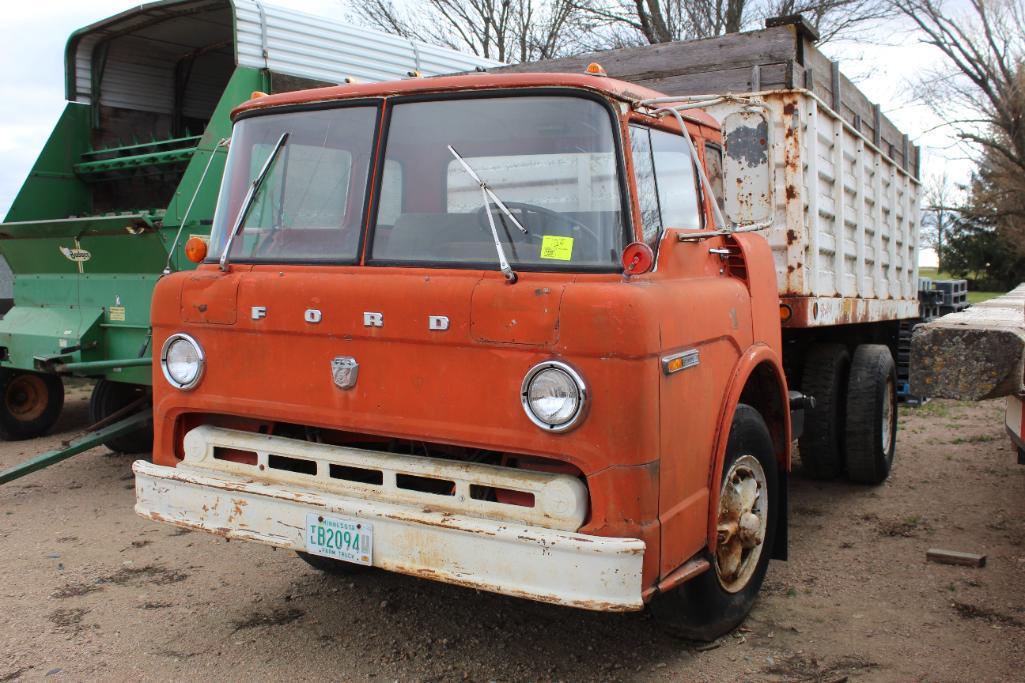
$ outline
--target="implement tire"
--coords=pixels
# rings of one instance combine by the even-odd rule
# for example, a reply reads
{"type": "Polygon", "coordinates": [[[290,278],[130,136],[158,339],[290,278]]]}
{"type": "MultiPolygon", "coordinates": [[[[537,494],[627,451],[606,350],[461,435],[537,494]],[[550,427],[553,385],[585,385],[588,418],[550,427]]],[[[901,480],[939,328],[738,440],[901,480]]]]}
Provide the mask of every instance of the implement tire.
{"type": "MultiPolygon", "coordinates": [[[[128,405],[147,395],[148,390],[145,386],[100,379],[96,383],[90,398],[89,409],[91,424],[98,423],[128,405]]],[[[149,425],[127,434],[112,438],[104,442],[105,446],[115,452],[130,454],[148,452],[152,449],[153,439],[152,425],[149,425]]],[[[146,405],[139,405],[139,410],[145,409],[146,405]]],[[[130,416],[126,413],[125,418],[130,416]]]]}
{"type": "Polygon", "coordinates": [[[895,364],[889,348],[883,345],[862,345],[857,347],[852,362],[847,397],[847,415],[845,439],[847,477],[852,482],[873,485],[880,484],[888,477],[895,454],[897,419],[896,374],[895,364]]]}
{"type": "Polygon", "coordinates": [[[769,431],[761,415],[751,406],[739,404],[732,423],[724,461],[717,524],[719,546],[709,558],[711,568],[693,579],[655,598],[649,607],[659,626],[673,635],[690,640],[712,641],[731,631],[745,619],[755,602],[766,573],[774,541],[780,498],[778,468],[769,431]]]}
{"type": "Polygon", "coordinates": [[[0,372],[0,438],[7,440],[21,440],[35,438],[48,432],[57,420],[62,410],[64,402],[64,387],[61,379],[58,375],[30,372],[3,368],[0,372]]]}
{"type": "Polygon", "coordinates": [[[805,361],[802,377],[801,392],[815,398],[815,407],[805,411],[804,431],[798,443],[803,470],[813,479],[830,479],[840,476],[844,471],[844,456],[843,443],[848,375],[850,370],[850,357],[846,347],[840,344],[817,344],[812,346],[805,361]]]}

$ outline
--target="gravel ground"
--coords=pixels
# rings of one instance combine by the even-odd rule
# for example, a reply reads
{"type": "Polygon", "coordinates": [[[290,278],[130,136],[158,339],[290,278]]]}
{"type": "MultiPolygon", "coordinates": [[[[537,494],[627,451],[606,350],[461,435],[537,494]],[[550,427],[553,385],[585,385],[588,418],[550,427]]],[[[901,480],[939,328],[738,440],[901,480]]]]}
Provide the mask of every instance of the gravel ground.
{"type": "MultiPolygon", "coordinates": [[[[1025,519],[1022,514],[1025,474],[1002,431],[1002,403],[964,404],[936,400],[922,408],[902,410],[898,461],[890,481],[877,489],[792,478],[791,561],[772,563],[758,606],[740,630],[710,645],[687,644],[661,634],[646,614],[607,615],[537,604],[380,572],[341,578],[318,574],[292,554],[156,524],[133,515],[132,457],[96,450],[0,488],[0,681],[49,679],[168,680],[572,680],[1021,681],[1025,664],[1025,519]],[[927,564],[924,553],[930,546],[988,554],[985,569],[927,564]]],[[[56,446],[86,423],[88,389],[73,389],[56,435],[28,442],[0,443],[0,468],[56,446]]]]}

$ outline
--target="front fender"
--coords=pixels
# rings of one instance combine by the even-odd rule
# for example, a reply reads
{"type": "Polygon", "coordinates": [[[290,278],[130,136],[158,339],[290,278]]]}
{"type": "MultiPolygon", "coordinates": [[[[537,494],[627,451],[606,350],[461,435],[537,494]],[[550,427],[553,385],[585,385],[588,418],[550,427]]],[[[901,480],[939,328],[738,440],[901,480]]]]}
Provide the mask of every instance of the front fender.
{"type": "MultiPolygon", "coordinates": [[[[708,475],[709,486],[708,535],[707,541],[709,550],[714,553],[717,541],[716,524],[723,464],[733,418],[743,392],[757,368],[764,366],[770,369],[775,382],[778,400],[782,408],[781,416],[776,418],[781,424],[769,424],[770,432],[775,428],[782,436],[782,443],[776,455],[780,468],[789,473],[791,465],[791,430],[786,379],[779,354],[766,344],[756,343],[749,347],[741,356],[735,366],[724,396],[715,440],[714,455],[708,475]]],[[[771,417],[763,415],[768,423],[771,417]]]]}

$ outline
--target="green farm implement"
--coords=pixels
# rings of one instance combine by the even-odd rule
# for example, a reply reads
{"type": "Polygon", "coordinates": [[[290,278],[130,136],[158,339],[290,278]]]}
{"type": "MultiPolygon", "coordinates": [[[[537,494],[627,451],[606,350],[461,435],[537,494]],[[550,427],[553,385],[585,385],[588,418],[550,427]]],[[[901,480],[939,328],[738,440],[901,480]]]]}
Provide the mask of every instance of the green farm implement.
{"type": "MultiPolygon", "coordinates": [[[[231,108],[269,86],[267,73],[233,65],[232,41],[188,30],[198,15],[169,12],[157,24],[142,22],[131,12],[73,33],[67,47],[68,103],[0,228],[0,250],[14,273],[14,306],[0,321],[0,434],[5,439],[31,438],[46,432],[58,418],[63,404],[63,376],[93,377],[97,382],[89,405],[92,421],[98,422],[149,393],[152,353],[149,342],[149,303],[154,284],[165,269],[176,270],[192,265],[182,256],[182,235],[208,234],[223,164],[231,108]],[[135,85],[128,76],[143,54],[151,73],[135,85]],[[155,35],[157,29],[178,43],[171,49],[155,35]],[[89,65],[89,79],[81,78],[82,61],[89,65]]],[[[119,451],[147,451],[151,440],[146,428],[107,437],[106,445],[119,451]]]]}
{"type": "MultiPolygon", "coordinates": [[[[230,111],[257,91],[278,92],[359,80],[381,80],[473,70],[495,62],[251,0],[168,0],[142,5],[72,33],[65,52],[67,105],[0,227],[0,251],[14,273],[14,305],[0,321],[0,439],[27,439],[46,433],[60,416],[64,397],[63,379],[71,375],[96,381],[90,404],[91,423],[103,425],[130,405],[135,412],[148,410],[154,351],[150,342],[150,298],[156,282],[164,273],[194,267],[185,257],[184,246],[189,237],[209,235],[231,130],[230,111]]],[[[152,443],[149,421],[130,416],[128,427],[109,426],[86,439],[125,452],[147,451],[152,443]]]]}

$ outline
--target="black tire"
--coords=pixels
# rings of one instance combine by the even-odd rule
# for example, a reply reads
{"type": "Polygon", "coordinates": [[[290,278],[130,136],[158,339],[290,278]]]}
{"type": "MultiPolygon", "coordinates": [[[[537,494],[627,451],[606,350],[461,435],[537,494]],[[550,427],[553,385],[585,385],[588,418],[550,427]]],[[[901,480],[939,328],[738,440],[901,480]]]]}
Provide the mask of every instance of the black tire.
{"type": "Polygon", "coordinates": [[[372,567],[334,559],[308,553],[297,551],[296,554],[310,566],[319,571],[330,574],[344,576],[361,574],[369,571],[372,567]]]}
{"type": "MultiPolygon", "coordinates": [[[[100,379],[96,383],[92,392],[89,405],[90,418],[92,425],[105,419],[117,411],[147,395],[149,390],[145,386],[100,379]]],[[[153,439],[152,423],[135,431],[105,441],[104,445],[112,451],[131,454],[147,452],[152,449],[153,439]]],[[[141,404],[139,410],[145,409],[146,405],[141,404]]]]}
{"type": "Polygon", "coordinates": [[[61,412],[64,402],[64,387],[61,379],[58,375],[3,369],[0,373],[0,438],[7,440],[21,440],[34,438],[45,434],[53,427],[61,412]]]}
{"type": "Polygon", "coordinates": [[[846,392],[850,365],[850,357],[846,347],[840,344],[818,344],[811,347],[803,367],[801,390],[804,394],[815,397],[815,408],[805,410],[804,431],[798,443],[803,470],[814,479],[828,479],[840,476],[844,471],[843,437],[844,433],[846,392]]]}
{"type": "Polygon", "coordinates": [[[895,364],[889,348],[883,345],[862,345],[857,347],[852,362],[847,394],[847,416],[845,434],[846,469],[848,479],[853,482],[873,485],[882,483],[889,475],[895,453],[897,420],[896,375],[895,364]]]}
{"type": "Polygon", "coordinates": [[[765,576],[774,541],[779,502],[779,476],[770,435],[762,416],[752,407],[741,403],[737,409],[732,424],[723,467],[723,477],[742,456],[754,456],[764,472],[767,494],[767,511],[766,526],[758,557],[754,559],[753,569],[740,588],[729,592],[720,578],[719,564],[715,556],[708,557],[712,567],[700,575],[676,588],[655,598],[650,605],[651,612],[662,628],[673,635],[690,640],[712,641],[731,631],[745,619],[753,606],[765,576]]]}

